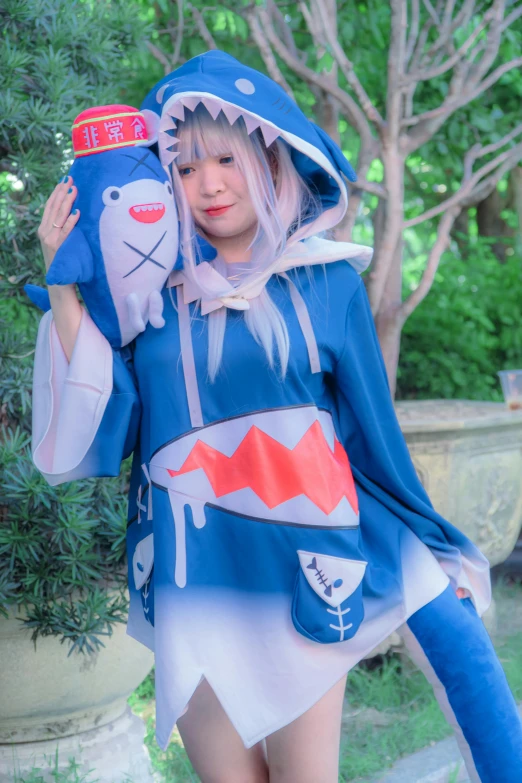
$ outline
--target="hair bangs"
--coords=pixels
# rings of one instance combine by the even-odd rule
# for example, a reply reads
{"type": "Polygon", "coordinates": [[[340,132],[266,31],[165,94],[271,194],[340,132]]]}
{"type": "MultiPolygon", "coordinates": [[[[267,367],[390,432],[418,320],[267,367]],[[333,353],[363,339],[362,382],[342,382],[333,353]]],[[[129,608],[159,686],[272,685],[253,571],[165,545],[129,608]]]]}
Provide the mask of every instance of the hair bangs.
{"type": "Polygon", "coordinates": [[[235,126],[230,126],[221,111],[215,121],[201,103],[193,112],[189,113],[189,109],[185,108],[185,120],[179,122],[177,136],[181,140],[177,149],[180,153],[176,161],[178,167],[194,160],[202,160],[208,157],[216,157],[231,151],[230,146],[231,137],[238,134],[239,129],[235,126]]]}

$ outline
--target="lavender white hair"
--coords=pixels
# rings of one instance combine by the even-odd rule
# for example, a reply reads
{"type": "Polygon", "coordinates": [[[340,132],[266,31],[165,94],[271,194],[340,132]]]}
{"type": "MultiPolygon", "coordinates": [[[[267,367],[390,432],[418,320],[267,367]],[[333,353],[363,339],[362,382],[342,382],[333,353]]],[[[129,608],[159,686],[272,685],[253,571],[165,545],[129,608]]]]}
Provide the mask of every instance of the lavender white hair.
{"type": "MultiPolygon", "coordinates": [[[[189,161],[231,153],[246,182],[258,220],[257,230],[251,246],[251,261],[233,269],[239,273],[236,286],[257,277],[258,273],[279,258],[285,250],[288,238],[300,227],[304,218],[309,219],[319,212],[314,196],[295,168],[286,145],[277,138],[267,150],[261,133],[257,130],[249,135],[242,116],[231,126],[222,111],[214,121],[202,103],[192,112],[185,110],[185,120],[178,122],[176,135],[179,140],[179,156],[172,168],[174,188],[181,224],[181,249],[186,273],[193,277],[196,262],[197,246],[195,239],[197,229],[191,214],[178,170],[189,161]]],[[[288,362],[290,345],[287,327],[283,317],[264,288],[259,296],[249,300],[250,308],[244,311],[245,322],[254,338],[265,350],[270,367],[275,368],[273,346],[274,338],[277,345],[281,375],[285,378],[288,362]]],[[[210,382],[215,380],[221,363],[228,308],[223,307],[209,314],[208,359],[208,371],[210,382]]],[[[212,264],[225,278],[230,268],[219,256],[212,264]]]]}

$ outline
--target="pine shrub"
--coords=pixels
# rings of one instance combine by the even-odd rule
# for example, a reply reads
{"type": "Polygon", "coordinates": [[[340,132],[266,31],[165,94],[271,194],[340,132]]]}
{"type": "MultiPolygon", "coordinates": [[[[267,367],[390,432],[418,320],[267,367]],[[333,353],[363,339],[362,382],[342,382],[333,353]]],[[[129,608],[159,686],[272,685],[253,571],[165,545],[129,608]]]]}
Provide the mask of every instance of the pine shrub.
{"type": "Polygon", "coordinates": [[[53,634],[69,645],[69,655],[75,650],[89,654],[103,644],[102,637],[111,634],[114,623],[127,621],[125,542],[127,469],[116,479],[89,480],[50,487],[32,464],[30,449],[31,388],[35,338],[40,314],[26,301],[21,287],[27,282],[43,283],[44,267],[36,234],[46,199],[72,162],[70,131],[74,117],[88,106],[119,102],[136,103],[133,87],[148,31],[141,5],[125,0],[0,0],[0,72],[3,78],[0,93],[0,476],[0,614],[7,616],[7,608],[24,607],[19,620],[32,630],[32,639],[53,634]]]}

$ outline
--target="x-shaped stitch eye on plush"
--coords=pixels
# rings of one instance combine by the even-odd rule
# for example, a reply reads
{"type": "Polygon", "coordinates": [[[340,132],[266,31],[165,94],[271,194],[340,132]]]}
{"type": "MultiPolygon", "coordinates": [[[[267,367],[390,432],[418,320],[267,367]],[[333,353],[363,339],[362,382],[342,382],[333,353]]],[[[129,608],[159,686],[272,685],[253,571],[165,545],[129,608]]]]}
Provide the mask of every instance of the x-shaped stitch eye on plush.
{"type": "Polygon", "coordinates": [[[145,166],[150,171],[153,173],[155,178],[158,179],[158,173],[146,163],[144,161],[148,158],[151,153],[149,151],[145,151],[145,154],[139,159],[131,155],[127,154],[123,154],[123,156],[135,161],[135,165],[130,172],[129,176],[133,174],[137,168],[141,165],[145,166]]]}
{"type": "Polygon", "coordinates": [[[124,276],[124,278],[129,276],[138,269],[145,263],[148,261],[166,270],[166,267],[161,264],[153,259],[152,255],[159,246],[163,240],[167,233],[167,231],[165,231],[162,236],[153,248],[148,254],[145,254],[137,248],[136,248],[125,241],[124,242],[128,247],[140,255],[143,259],[137,266],[124,276]]]}

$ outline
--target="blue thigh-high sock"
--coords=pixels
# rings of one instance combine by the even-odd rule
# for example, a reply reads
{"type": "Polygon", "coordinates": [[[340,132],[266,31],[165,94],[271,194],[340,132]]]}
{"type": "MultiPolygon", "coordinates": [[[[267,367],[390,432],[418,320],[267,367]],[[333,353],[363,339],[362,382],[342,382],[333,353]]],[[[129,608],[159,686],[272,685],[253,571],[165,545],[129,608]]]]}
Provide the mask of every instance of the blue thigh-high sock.
{"type": "Polygon", "coordinates": [[[482,783],[522,783],[522,727],[515,702],[488,634],[470,599],[459,600],[450,586],[442,594],[411,616],[407,624],[421,646],[435,673],[445,689],[451,707],[469,745],[476,769],[482,783]]]}

